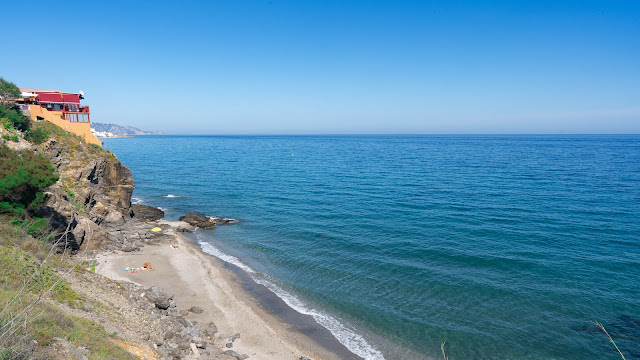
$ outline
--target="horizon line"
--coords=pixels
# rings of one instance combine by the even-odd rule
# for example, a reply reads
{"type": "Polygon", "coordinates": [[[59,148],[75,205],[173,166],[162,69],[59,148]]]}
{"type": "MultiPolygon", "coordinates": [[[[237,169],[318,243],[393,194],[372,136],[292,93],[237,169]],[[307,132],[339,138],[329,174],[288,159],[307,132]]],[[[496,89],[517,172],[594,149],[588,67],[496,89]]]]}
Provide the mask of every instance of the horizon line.
{"type": "Polygon", "coordinates": [[[440,136],[586,136],[601,135],[599,136],[616,135],[620,136],[622,135],[635,136],[640,135],[640,133],[233,133],[217,134],[213,133],[209,134],[188,134],[165,133],[161,134],[153,134],[131,135],[129,136],[192,136],[196,137],[211,136],[423,136],[427,135],[440,136]]]}

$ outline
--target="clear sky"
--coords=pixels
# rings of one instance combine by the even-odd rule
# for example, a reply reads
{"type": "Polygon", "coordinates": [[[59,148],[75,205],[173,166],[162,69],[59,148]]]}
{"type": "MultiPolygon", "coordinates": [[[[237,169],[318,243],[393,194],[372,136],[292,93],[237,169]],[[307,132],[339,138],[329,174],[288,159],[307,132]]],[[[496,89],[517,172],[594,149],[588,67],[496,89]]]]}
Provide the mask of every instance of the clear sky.
{"type": "Polygon", "coordinates": [[[177,134],[489,133],[640,133],[640,0],[575,1],[372,1],[253,1],[229,0],[225,1],[122,1],[4,2],[0,7],[3,38],[0,54],[0,75],[22,87],[53,88],[72,92],[84,89],[94,122],[108,122],[177,134]]]}

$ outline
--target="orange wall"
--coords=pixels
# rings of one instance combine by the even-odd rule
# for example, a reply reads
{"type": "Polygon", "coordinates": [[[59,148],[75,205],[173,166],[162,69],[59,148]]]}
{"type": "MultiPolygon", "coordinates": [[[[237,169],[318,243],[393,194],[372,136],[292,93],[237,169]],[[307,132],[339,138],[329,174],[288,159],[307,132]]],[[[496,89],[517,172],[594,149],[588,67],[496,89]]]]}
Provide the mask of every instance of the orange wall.
{"type": "Polygon", "coordinates": [[[64,120],[62,111],[50,111],[45,109],[38,105],[29,105],[31,116],[34,121],[39,117],[60,127],[65,130],[76,134],[85,139],[85,142],[102,146],[102,142],[97,139],[90,130],[90,123],[72,122],[64,120]]]}

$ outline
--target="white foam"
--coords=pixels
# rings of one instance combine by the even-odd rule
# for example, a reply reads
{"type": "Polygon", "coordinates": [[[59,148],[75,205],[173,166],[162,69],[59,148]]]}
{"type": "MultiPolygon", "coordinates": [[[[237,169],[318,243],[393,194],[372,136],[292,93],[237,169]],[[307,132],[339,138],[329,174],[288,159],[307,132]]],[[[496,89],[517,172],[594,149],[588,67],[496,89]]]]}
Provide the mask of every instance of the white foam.
{"type": "Polygon", "coordinates": [[[300,313],[311,316],[322,326],[329,330],[337,340],[353,353],[367,360],[384,360],[382,353],[371,346],[363,337],[359,335],[352,329],[333,317],[329,315],[308,307],[299,299],[281,288],[275,284],[265,279],[248,266],[241,262],[238,258],[224,253],[209,243],[201,240],[200,239],[199,244],[205,252],[240,268],[251,276],[255,282],[264,286],[275,294],[280,298],[290,307],[300,313]]]}
{"type": "Polygon", "coordinates": [[[131,198],[132,204],[140,204],[144,202],[144,200],[140,198],[132,197],[131,198]]]}
{"type": "Polygon", "coordinates": [[[172,194],[168,194],[166,195],[162,195],[162,197],[169,198],[184,198],[184,196],[176,195],[172,194]]]}
{"type": "Polygon", "coordinates": [[[225,254],[207,242],[201,241],[199,243],[202,248],[205,252],[218,258],[222,260],[232,264],[240,268],[249,274],[255,274],[255,271],[246,265],[239,261],[240,260],[233,256],[225,254]]]}

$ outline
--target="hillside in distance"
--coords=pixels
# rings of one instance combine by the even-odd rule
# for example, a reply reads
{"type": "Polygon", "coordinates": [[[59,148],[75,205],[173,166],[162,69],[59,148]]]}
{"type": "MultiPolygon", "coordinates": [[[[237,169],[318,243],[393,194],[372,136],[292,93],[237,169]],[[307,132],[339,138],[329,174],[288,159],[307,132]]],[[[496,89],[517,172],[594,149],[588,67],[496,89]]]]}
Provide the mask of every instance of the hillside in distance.
{"type": "Polygon", "coordinates": [[[98,123],[92,122],[91,126],[95,131],[112,133],[117,136],[122,136],[145,135],[164,135],[164,133],[156,131],[147,131],[131,126],[121,126],[116,124],[106,123],[98,123]]]}

